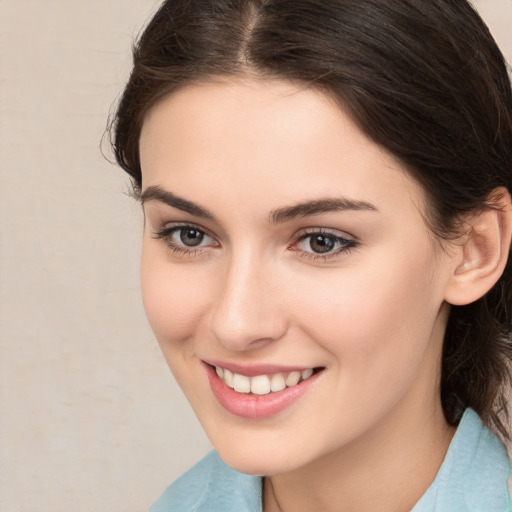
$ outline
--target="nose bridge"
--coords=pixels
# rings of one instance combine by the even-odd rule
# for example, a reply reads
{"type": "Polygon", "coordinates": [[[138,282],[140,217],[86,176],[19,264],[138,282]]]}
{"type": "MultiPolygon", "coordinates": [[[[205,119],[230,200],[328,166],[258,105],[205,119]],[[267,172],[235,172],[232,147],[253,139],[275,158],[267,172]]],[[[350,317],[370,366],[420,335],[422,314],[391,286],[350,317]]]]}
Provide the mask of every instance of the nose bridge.
{"type": "Polygon", "coordinates": [[[226,263],[220,282],[211,320],[211,328],[214,335],[222,345],[232,350],[243,350],[258,346],[262,343],[276,340],[283,336],[287,328],[286,319],[275,299],[272,266],[264,257],[247,246],[232,251],[226,263]]]}

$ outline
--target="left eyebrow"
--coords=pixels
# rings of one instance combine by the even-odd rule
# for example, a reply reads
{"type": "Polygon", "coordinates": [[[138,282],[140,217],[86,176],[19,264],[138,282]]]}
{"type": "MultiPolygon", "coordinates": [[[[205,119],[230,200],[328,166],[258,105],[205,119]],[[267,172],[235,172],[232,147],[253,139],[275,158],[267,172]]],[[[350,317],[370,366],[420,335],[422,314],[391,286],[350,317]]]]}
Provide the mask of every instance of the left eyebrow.
{"type": "Polygon", "coordinates": [[[303,202],[298,204],[280,208],[271,212],[269,217],[271,222],[275,224],[287,222],[299,218],[332,212],[347,211],[365,211],[378,212],[378,209],[370,203],[363,201],[359,201],[346,198],[327,198],[303,202]]]}

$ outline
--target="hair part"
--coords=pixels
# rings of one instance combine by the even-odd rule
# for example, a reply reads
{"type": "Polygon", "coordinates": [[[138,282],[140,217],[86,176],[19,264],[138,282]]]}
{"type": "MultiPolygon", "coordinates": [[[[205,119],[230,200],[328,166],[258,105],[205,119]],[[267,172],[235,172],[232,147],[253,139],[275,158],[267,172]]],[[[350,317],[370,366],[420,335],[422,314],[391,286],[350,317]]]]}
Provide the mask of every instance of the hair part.
{"type": "MultiPolygon", "coordinates": [[[[118,164],[131,176],[135,190],[140,190],[142,179],[139,152],[139,139],[143,123],[156,103],[185,86],[219,77],[235,79],[250,76],[283,80],[313,87],[334,99],[369,138],[394,155],[423,187],[428,199],[427,223],[441,240],[458,236],[462,218],[473,212],[493,206],[492,192],[500,186],[512,191],[512,90],[504,59],[484,22],[466,0],[261,0],[168,0],[164,2],[133,48],[134,66],[110,128],[112,144],[118,164]]],[[[465,407],[472,407],[482,419],[505,437],[510,437],[509,395],[512,385],[512,264],[510,258],[501,279],[482,299],[465,306],[453,306],[445,335],[440,390],[445,417],[449,423],[456,426],[465,407]]]]}

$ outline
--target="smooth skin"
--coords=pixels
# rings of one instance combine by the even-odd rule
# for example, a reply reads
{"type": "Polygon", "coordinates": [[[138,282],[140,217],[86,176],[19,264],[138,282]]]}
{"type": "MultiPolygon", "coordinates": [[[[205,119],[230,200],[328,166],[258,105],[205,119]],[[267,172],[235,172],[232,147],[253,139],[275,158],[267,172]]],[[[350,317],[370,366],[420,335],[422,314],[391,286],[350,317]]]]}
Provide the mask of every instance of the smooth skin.
{"type": "Polygon", "coordinates": [[[140,141],[145,222],[141,270],[143,298],[148,318],[168,363],[216,450],[227,464],[243,472],[265,476],[264,512],[357,511],[408,512],[434,480],[455,430],[444,419],[439,396],[439,380],[442,343],[450,306],[474,301],[492,286],[503,270],[511,231],[510,195],[502,194],[504,212],[489,211],[467,220],[467,235],[453,244],[438,240],[425,223],[426,199],[421,188],[394,157],[369,140],[341,109],[319,92],[279,81],[218,79],[185,88],[160,102],[145,120],[140,141]],[[246,419],[229,414],[213,396],[202,361],[219,360],[242,364],[277,364],[324,369],[305,395],[279,414],[265,419],[246,419]],[[294,209],[289,207],[320,201],[323,207],[294,209]],[[479,237],[471,237],[472,226],[482,226],[479,237]],[[326,200],[335,200],[337,207],[325,208],[326,200]]]}

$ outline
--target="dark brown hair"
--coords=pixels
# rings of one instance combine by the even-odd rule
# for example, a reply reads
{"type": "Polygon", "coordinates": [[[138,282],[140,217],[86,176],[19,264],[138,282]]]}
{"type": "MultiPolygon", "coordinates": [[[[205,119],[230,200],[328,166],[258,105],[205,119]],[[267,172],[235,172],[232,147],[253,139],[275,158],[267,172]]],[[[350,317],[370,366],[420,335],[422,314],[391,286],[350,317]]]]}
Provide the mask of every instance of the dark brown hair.
{"type": "MultiPolygon", "coordinates": [[[[424,188],[429,199],[428,224],[440,238],[457,237],[458,220],[466,213],[489,207],[493,190],[500,186],[512,191],[512,93],[504,59],[485,24],[466,0],[166,0],[153,18],[134,47],[134,65],[111,127],[112,142],[118,164],[131,175],[136,190],[141,188],[139,141],[142,125],[150,109],[160,100],[186,85],[216,77],[240,77],[249,75],[287,80],[316,88],[334,98],[367,136],[396,156],[424,188]]],[[[452,307],[445,337],[441,379],[441,398],[447,422],[456,425],[465,407],[472,407],[486,423],[508,436],[507,396],[512,386],[511,372],[512,352],[512,265],[510,257],[503,275],[491,291],[473,304],[452,307]]]]}

